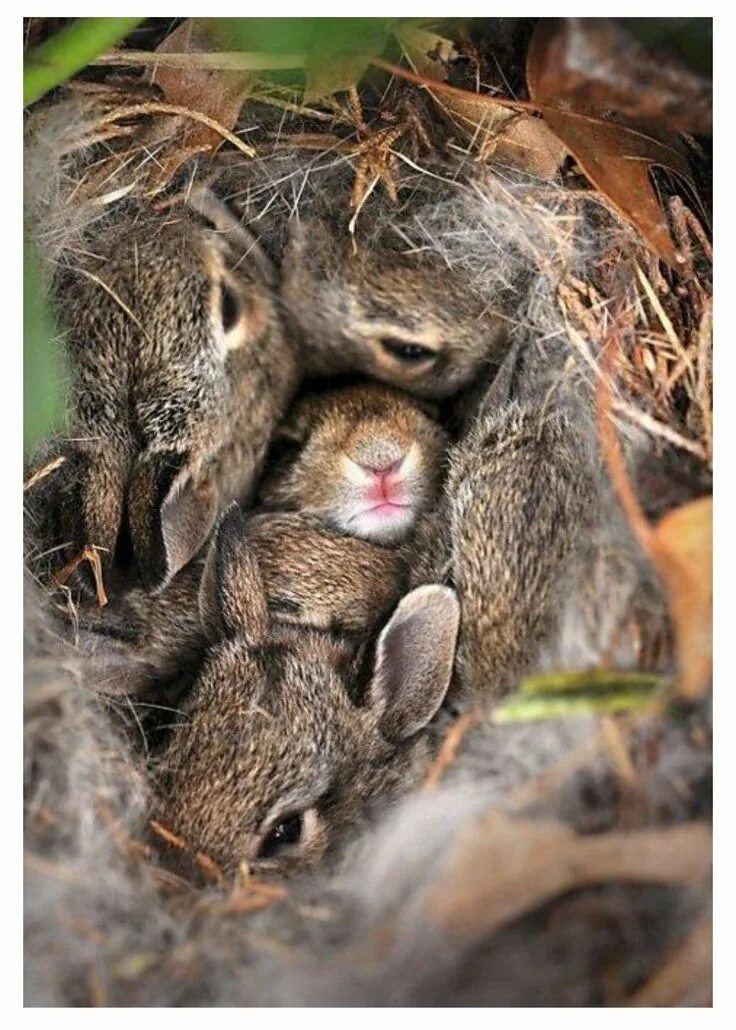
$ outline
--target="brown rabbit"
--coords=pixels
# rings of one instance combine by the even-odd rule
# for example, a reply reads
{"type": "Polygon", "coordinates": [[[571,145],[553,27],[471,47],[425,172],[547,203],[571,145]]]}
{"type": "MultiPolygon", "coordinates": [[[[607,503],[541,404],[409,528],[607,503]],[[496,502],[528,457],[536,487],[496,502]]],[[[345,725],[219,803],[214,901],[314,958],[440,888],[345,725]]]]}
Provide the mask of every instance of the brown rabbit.
{"type": "Polygon", "coordinates": [[[554,631],[567,584],[581,554],[592,520],[595,492],[586,465],[583,444],[565,415],[511,404],[494,414],[480,418],[467,436],[451,450],[444,499],[440,509],[419,528],[410,582],[432,580],[449,583],[456,589],[462,612],[457,659],[457,683],[462,694],[478,701],[490,701],[515,684],[519,676],[529,668],[554,631]]]}
{"type": "MultiPolygon", "coordinates": [[[[399,550],[347,536],[309,516],[298,513],[271,513],[252,516],[243,523],[242,544],[256,560],[271,622],[275,626],[300,626],[328,633],[347,653],[354,653],[399,600],[409,572],[399,550]]],[[[96,663],[98,688],[106,694],[139,694],[159,682],[178,679],[198,664],[209,644],[198,607],[204,558],[199,556],[178,573],[162,592],[153,595],[138,587],[124,593],[104,609],[92,608],[79,613],[75,643],[96,663]]]]}
{"type": "Polygon", "coordinates": [[[259,496],[264,509],[297,510],[319,517],[343,533],[382,543],[394,543],[406,537],[419,515],[435,501],[444,466],[447,437],[441,428],[412,397],[384,386],[367,383],[306,396],[295,404],[275,434],[275,458],[259,487],[259,496]]]}
{"type": "Polygon", "coordinates": [[[532,346],[510,353],[464,437],[448,451],[448,472],[440,505],[420,521],[414,539],[404,547],[412,585],[430,581],[446,583],[456,589],[462,612],[452,696],[489,704],[516,685],[521,676],[542,667],[575,668],[614,659],[620,665],[638,665],[641,657],[628,648],[621,632],[625,620],[637,609],[648,623],[651,639],[667,636],[666,611],[657,579],[636,545],[612,495],[591,424],[593,404],[588,385],[576,379],[564,386],[546,361],[538,368],[532,346]]]}
{"type": "Polygon", "coordinates": [[[350,824],[361,820],[372,802],[395,795],[412,783],[427,760],[429,746],[422,732],[440,707],[450,679],[459,611],[453,591],[441,586],[424,586],[406,595],[380,632],[373,657],[353,660],[332,636],[308,629],[274,625],[269,617],[268,600],[253,552],[243,541],[245,528],[241,513],[234,506],[223,518],[208,559],[200,596],[200,611],[209,637],[216,642],[210,651],[160,766],[161,819],[193,848],[207,854],[228,871],[245,865],[288,872],[317,862],[350,824]],[[351,698],[362,681],[360,704],[351,698]]]}
{"type": "Polygon", "coordinates": [[[395,252],[364,247],[354,254],[347,233],[333,234],[324,222],[309,218],[296,224],[282,263],[282,295],[292,327],[303,338],[302,354],[307,374],[328,375],[355,370],[423,397],[440,398],[451,396],[470,383],[483,369],[499,365],[506,347],[502,318],[487,309],[487,300],[468,290],[464,277],[440,264],[395,252]]]}
{"type": "MultiPolygon", "coordinates": [[[[305,398],[297,404],[276,434],[282,457],[272,469],[263,491],[271,504],[297,510],[254,515],[247,520],[247,542],[258,562],[273,621],[323,629],[358,642],[398,601],[408,573],[402,554],[388,545],[406,537],[420,512],[435,500],[443,464],[445,435],[412,398],[383,386],[366,384],[305,398]],[[301,449],[287,461],[283,449],[284,443],[301,449]]],[[[152,678],[169,677],[203,652],[206,645],[197,615],[197,599],[202,561],[188,564],[156,597],[139,588],[127,592],[105,611],[83,614],[81,643],[93,650],[102,664],[109,658],[110,669],[102,674],[109,690],[136,692],[152,678]],[[129,679],[123,656],[126,649],[134,646],[141,660],[131,663],[129,679]]]]}
{"type": "Polygon", "coordinates": [[[131,218],[122,231],[110,226],[89,245],[95,255],[62,277],[57,285],[60,313],[68,334],[71,388],[71,416],[68,440],[56,449],[68,462],[57,472],[60,543],[71,543],[72,554],[88,545],[98,550],[106,571],[132,557],[138,575],[148,589],[159,590],[190,560],[207,538],[217,514],[233,498],[249,498],[271,435],[297,385],[297,363],[283,332],[276,302],[261,261],[244,259],[241,235],[212,225],[189,211],[174,215],[131,218]]]}

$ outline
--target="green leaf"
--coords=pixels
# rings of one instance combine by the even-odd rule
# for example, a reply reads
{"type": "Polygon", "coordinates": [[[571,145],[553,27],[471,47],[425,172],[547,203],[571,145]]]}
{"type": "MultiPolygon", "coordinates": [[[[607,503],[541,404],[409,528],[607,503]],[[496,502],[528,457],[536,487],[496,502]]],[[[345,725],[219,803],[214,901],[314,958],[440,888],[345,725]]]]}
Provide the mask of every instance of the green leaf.
{"type": "Polygon", "coordinates": [[[30,247],[26,246],[24,262],[24,448],[27,453],[45,436],[62,422],[63,414],[63,401],[61,387],[63,363],[56,342],[57,332],[44,295],[36,258],[30,247]]]}
{"type": "Polygon", "coordinates": [[[530,675],[523,680],[519,689],[521,693],[528,695],[562,694],[580,692],[587,694],[604,694],[611,691],[622,690],[645,691],[654,689],[662,685],[662,677],[656,674],[637,671],[607,670],[594,669],[579,671],[560,671],[530,675]]]}
{"type": "Polygon", "coordinates": [[[655,706],[666,696],[669,681],[662,676],[641,672],[592,670],[532,675],[523,680],[517,693],[492,711],[491,721],[497,724],[640,710],[655,706]]]}
{"type": "Polygon", "coordinates": [[[47,41],[29,52],[24,60],[24,80],[23,84],[24,106],[31,104],[52,89],[70,78],[97,56],[105,51],[135,28],[144,19],[138,18],[80,18],[47,41]]]}
{"type": "Polygon", "coordinates": [[[370,62],[370,58],[383,52],[396,20],[382,18],[247,18],[235,19],[198,20],[198,26],[213,33],[225,48],[271,55],[300,55],[302,75],[306,79],[304,101],[322,98],[357,85],[370,62]]]}

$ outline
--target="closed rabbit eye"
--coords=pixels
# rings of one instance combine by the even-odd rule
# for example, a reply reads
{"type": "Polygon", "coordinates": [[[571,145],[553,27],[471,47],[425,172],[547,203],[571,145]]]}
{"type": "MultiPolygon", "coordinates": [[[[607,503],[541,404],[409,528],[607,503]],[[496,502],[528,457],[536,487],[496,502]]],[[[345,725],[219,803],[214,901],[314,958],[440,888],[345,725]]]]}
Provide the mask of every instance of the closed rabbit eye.
{"type": "Polygon", "coordinates": [[[294,813],[282,819],[271,827],[261,843],[257,855],[258,859],[266,859],[274,857],[284,850],[300,843],[302,839],[304,828],[304,818],[302,813],[294,813]]]}
{"type": "Polygon", "coordinates": [[[416,364],[426,361],[436,359],[437,353],[433,349],[414,343],[407,342],[399,339],[391,338],[383,338],[379,341],[385,351],[401,361],[410,364],[416,364]]]}
{"type": "Polygon", "coordinates": [[[240,303],[237,295],[227,282],[223,281],[221,284],[220,295],[220,317],[222,326],[225,333],[228,333],[237,323],[240,317],[240,303]]]}

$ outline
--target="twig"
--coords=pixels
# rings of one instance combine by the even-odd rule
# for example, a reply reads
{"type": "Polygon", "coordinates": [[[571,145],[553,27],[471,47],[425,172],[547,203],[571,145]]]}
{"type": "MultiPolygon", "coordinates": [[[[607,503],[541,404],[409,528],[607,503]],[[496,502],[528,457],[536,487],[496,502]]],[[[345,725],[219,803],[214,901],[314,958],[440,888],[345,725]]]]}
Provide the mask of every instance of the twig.
{"type": "Polygon", "coordinates": [[[691,453],[703,461],[707,460],[707,453],[705,448],[700,444],[683,436],[669,426],[624,400],[616,398],[612,402],[612,407],[619,412],[638,424],[652,435],[661,437],[676,446],[691,453]]]}
{"type": "Polygon", "coordinates": [[[184,839],[175,834],[155,820],[150,819],[149,825],[153,832],[168,844],[173,847],[188,854],[197,864],[208,879],[223,887],[227,884],[226,878],[215,861],[203,852],[193,852],[184,839]]]}
{"type": "Polygon", "coordinates": [[[459,748],[466,734],[481,722],[481,713],[479,709],[475,708],[461,716],[454,722],[446,734],[436,758],[430,767],[423,784],[422,791],[429,792],[435,790],[445,772],[455,761],[459,748]]]}
{"type": "Polygon", "coordinates": [[[184,840],[155,820],[150,819],[149,825],[153,832],[168,844],[180,850],[187,851],[188,849],[184,840]]]}
{"type": "Polygon", "coordinates": [[[256,157],[256,150],[244,142],[237,136],[216,120],[200,112],[178,105],[155,102],[147,102],[117,108],[99,118],[96,124],[102,125],[117,121],[122,118],[159,113],[177,115],[197,121],[205,125],[220,135],[248,157],[256,157]]]}
{"type": "Polygon", "coordinates": [[[108,598],[105,590],[101,562],[97,549],[94,545],[86,545],[81,553],[65,565],[53,578],[55,586],[60,587],[64,586],[75,571],[85,561],[89,561],[95,584],[98,607],[105,607],[108,603],[108,598]]]}
{"type": "Polygon", "coordinates": [[[34,472],[24,484],[24,492],[30,489],[64,464],[67,460],[65,456],[59,456],[53,459],[41,468],[34,472]]]}

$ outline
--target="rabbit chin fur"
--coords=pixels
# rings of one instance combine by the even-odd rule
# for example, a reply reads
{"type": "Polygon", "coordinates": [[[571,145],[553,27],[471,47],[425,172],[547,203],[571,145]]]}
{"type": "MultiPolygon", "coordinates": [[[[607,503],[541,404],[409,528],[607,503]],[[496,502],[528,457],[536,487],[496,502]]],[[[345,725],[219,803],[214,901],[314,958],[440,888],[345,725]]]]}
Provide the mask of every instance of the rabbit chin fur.
{"type": "MultiPolygon", "coordinates": [[[[131,738],[136,714],[101,700],[83,659],[58,637],[32,586],[27,595],[26,726],[25,755],[27,787],[25,999],[29,1005],[463,1005],[596,1004],[604,1000],[604,969],[628,955],[620,986],[625,991],[642,981],[664,954],[679,944],[709,903],[705,889],[613,884],[565,895],[468,942],[432,922],[425,902],[440,885],[444,895],[460,889],[447,875],[458,847],[491,810],[519,817],[562,819],[580,830],[606,829],[615,823],[622,799],[612,758],[600,745],[601,727],[594,719],[481,729],[469,735],[439,790],[408,795],[354,841],[335,870],[288,881],[288,894],[259,911],[221,914],[223,895],[214,887],[202,887],[193,895],[167,893],[157,856],[136,854],[130,842],[145,840],[148,805],[144,760],[131,738]],[[581,762],[555,789],[522,794],[521,788],[581,748],[581,762]]],[[[673,823],[706,814],[710,760],[708,746],[693,746],[688,727],[654,722],[641,723],[633,735],[632,756],[641,776],[636,825],[673,823]]],[[[495,854],[518,854],[514,825],[502,821],[493,832],[495,854]]]]}
{"type": "MultiPolygon", "coordinates": [[[[613,826],[621,800],[613,761],[600,746],[601,724],[589,720],[476,730],[468,737],[439,790],[408,796],[355,840],[336,870],[289,881],[287,896],[258,911],[220,915],[221,894],[213,887],[200,888],[196,918],[190,897],[161,889],[164,874],[154,854],[144,860],[131,849],[131,841],[146,839],[150,799],[133,703],[101,699],[92,664],[59,637],[34,587],[28,590],[26,622],[26,1005],[102,1005],[592,1005],[607,1000],[604,971],[616,962],[622,992],[644,981],[658,959],[680,943],[709,903],[705,889],[616,883],[571,893],[520,916],[469,945],[428,921],[423,900],[444,874],[456,843],[492,808],[526,816],[560,818],[583,831],[613,826]],[[541,793],[524,808],[512,800],[517,789],[586,744],[591,751],[557,789],[541,793]]],[[[468,287],[492,303],[503,302],[517,333],[545,337],[545,346],[568,358],[569,347],[555,295],[556,277],[570,267],[581,274],[606,243],[606,233],[623,232],[602,214],[568,213],[564,191],[551,185],[488,178],[468,187],[409,172],[399,211],[382,206],[376,190],[358,220],[358,234],[371,243],[429,250],[467,278],[468,287]],[[543,270],[536,263],[540,251],[551,257],[543,270]]],[[[74,103],[60,113],[52,109],[36,125],[27,152],[28,229],[51,262],[65,259],[99,218],[114,224],[116,207],[71,200],[84,168],[84,150],[61,160],[69,137],[82,138],[89,127],[92,108],[74,103]]],[[[642,756],[638,824],[675,823],[707,813],[710,749],[692,744],[688,727],[650,721],[635,730],[632,754],[642,756]]],[[[265,208],[319,215],[319,199],[348,174],[346,163],[284,154],[253,162],[244,218],[254,231],[265,208]]],[[[604,650],[606,641],[590,645],[571,603],[544,665],[569,657],[588,663],[604,650]]],[[[285,222],[264,220],[263,239],[277,253],[285,222]]],[[[506,827],[497,846],[513,848],[515,835],[506,827]]]]}

